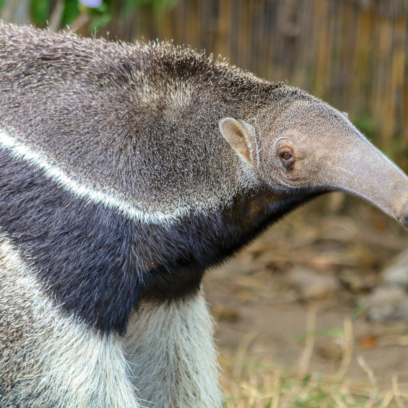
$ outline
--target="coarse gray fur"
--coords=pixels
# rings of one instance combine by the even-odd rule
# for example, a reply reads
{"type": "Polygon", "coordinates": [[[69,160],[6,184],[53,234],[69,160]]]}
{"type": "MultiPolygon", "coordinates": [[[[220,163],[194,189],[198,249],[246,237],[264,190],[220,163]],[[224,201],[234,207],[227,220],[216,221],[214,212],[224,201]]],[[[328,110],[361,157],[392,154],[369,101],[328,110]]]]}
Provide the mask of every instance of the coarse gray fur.
{"type": "MultiPolygon", "coordinates": [[[[0,406],[7,408],[95,407],[220,408],[222,404],[212,332],[211,319],[201,293],[196,290],[204,268],[222,260],[258,234],[263,228],[296,206],[322,192],[338,190],[362,196],[407,226],[408,178],[365,139],[344,115],[302,90],[265,81],[214,58],[170,43],[128,44],[83,39],[69,33],[60,34],[0,23],[0,161],[1,203],[12,203],[14,196],[24,208],[38,182],[37,207],[32,218],[0,208],[2,235],[0,241],[0,406]],[[79,257],[68,238],[75,220],[97,209],[88,217],[96,223],[101,215],[103,228],[95,233],[92,225],[76,225],[79,240],[96,236],[95,255],[105,243],[128,242],[122,229],[110,242],[107,235],[118,225],[137,225],[137,243],[123,249],[129,258],[110,253],[103,260],[120,260],[114,283],[100,271],[69,269],[68,262],[79,257]],[[128,277],[139,284],[156,279],[157,284],[129,306],[130,300],[114,298],[128,277]],[[50,244],[50,254],[34,255],[50,235],[70,257],[50,279],[47,274],[60,253],[50,244]],[[97,281],[102,275],[106,280],[84,299],[77,299],[84,309],[72,312],[61,299],[72,301],[86,283],[97,281]],[[38,231],[31,225],[20,225],[19,220],[41,219],[46,208],[58,225],[58,215],[70,221],[61,226],[45,224],[50,231],[38,231]],[[154,276],[170,251],[180,252],[177,259],[181,283],[172,275],[154,276]],[[98,321],[102,328],[86,320],[84,304],[95,301],[95,309],[109,310],[109,319],[98,321]],[[124,318],[124,326],[109,326],[112,313],[110,300],[124,307],[115,314],[125,314],[125,306],[134,313],[124,318]],[[51,192],[64,199],[55,210],[43,192],[49,183],[51,192]],[[141,276],[121,275],[123,264],[142,270],[141,276]],[[152,292],[167,285],[171,294],[167,300],[152,292]],[[223,253],[219,254],[212,240],[219,236],[223,253]],[[24,184],[10,170],[20,169],[24,184]],[[199,229],[189,236],[183,225],[199,229]],[[23,187],[18,197],[12,183],[23,187]],[[187,291],[191,276],[196,276],[191,290],[187,291]],[[103,289],[113,296],[99,298],[103,289]],[[24,237],[25,227],[36,233],[24,237]],[[67,288],[57,278],[64,275],[67,288]],[[192,246],[184,236],[196,240],[192,246]],[[171,247],[177,241],[182,248],[171,247]],[[80,207],[83,214],[74,213],[80,207]]],[[[101,260],[85,251],[84,259],[91,264],[101,260]]]]}
{"type": "Polygon", "coordinates": [[[47,299],[32,273],[5,236],[0,236],[0,286],[1,290],[0,307],[0,407],[5,408],[29,407],[44,408],[112,407],[119,408],[137,408],[136,396],[130,380],[128,365],[123,352],[122,340],[113,335],[103,336],[96,332],[85,327],[72,316],[67,318],[47,299]]]}
{"type": "MultiPolygon", "coordinates": [[[[119,198],[144,213],[179,213],[180,209],[197,210],[205,206],[214,208],[228,201],[243,184],[251,184],[240,162],[223,138],[208,137],[218,131],[218,120],[227,116],[250,119],[276,97],[272,91],[276,86],[215,59],[187,48],[175,47],[171,43],[132,44],[116,43],[80,38],[70,33],[62,34],[4,25],[0,28],[0,78],[2,98],[0,121],[5,129],[18,140],[27,144],[65,172],[74,180],[119,198]]],[[[282,88],[282,92],[293,92],[288,88],[282,88]]]]}
{"type": "Polygon", "coordinates": [[[171,304],[165,303],[158,305],[146,303],[142,306],[139,314],[133,316],[129,325],[128,334],[125,339],[125,349],[131,372],[130,378],[143,399],[143,405],[150,407],[218,407],[221,403],[221,389],[214,379],[218,379],[218,367],[216,361],[216,354],[212,337],[212,322],[202,294],[193,298],[171,304]],[[158,392],[158,390],[171,390],[171,392],[158,392]]]}

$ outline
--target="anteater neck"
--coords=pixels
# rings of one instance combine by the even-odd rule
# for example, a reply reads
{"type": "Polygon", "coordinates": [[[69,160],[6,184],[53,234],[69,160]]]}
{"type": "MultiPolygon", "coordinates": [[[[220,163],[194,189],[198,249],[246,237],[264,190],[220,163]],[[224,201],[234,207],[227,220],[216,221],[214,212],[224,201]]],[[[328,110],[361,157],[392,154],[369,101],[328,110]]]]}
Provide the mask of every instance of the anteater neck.
{"type": "Polygon", "coordinates": [[[6,150],[0,153],[0,168],[4,169],[0,192],[0,224],[51,297],[66,312],[75,314],[88,324],[106,333],[113,331],[124,333],[129,316],[143,299],[159,301],[178,299],[196,292],[199,288],[204,271],[209,267],[221,262],[255,237],[269,225],[296,206],[313,196],[311,193],[292,196],[274,193],[266,189],[246,192],[236,197],[230,205],[207,214],[198,213],[187,216],[171,224],[151,224],[129,219],[113,210],[76,196],[48,178],[27,162],[13,158],[6,150]]]}

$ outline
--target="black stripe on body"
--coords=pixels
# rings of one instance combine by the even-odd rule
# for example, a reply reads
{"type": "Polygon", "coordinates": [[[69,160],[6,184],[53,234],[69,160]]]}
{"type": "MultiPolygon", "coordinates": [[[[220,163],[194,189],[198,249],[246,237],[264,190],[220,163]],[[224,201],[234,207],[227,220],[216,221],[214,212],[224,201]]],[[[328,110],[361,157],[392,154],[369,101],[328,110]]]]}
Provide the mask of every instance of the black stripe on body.
{"type": "Polygon", "coordinates": [[[43,172],[23,160],[15,159],[6,151],[0,151],[0,224],[12,241],[20,250],[25,261],[36,269],[39,280],[44,284],[52,298],[68,313],[74,313],[87,323],[105,332],[117,331],[124,334],[129,316],[143,298],[164,301],[182,297],[198,291],[205,268],[220,262],[254,238],[270,224],[300,204],[319,194],[308,191],[299,193],[291,197],[273,194],[269,191],[253,193],[237,198],[231,207],[209,215],[199,214],[191,215],[169,226],[142,223],[128,219],[112,210],[77,197],[44,176],[43,172]]]}
{"type": "Polygon", "coordinates": [[[0,151],[0,224],[12,241],[20,250],[26,262],[33,265],[38,272],[38,278],[45,283],[51,295],[67,311],[74,311],[86,321],[105,331],[115,330],[122,331],[133,306],[139,301],[141,293],[140,280],[132,251],[132,242],[137,226],[132,222],[110,210],[76,197],[45,177],[42,172],[29,165],[25,161],[13,159],[8,152],[0,151]]]}

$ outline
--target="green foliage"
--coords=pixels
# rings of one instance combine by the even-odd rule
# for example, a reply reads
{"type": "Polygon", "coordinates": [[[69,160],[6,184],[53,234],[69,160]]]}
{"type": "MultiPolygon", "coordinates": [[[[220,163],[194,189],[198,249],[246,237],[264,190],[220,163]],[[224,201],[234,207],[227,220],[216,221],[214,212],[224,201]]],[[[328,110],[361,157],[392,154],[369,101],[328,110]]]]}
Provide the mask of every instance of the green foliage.
{"type": "MultiPolygon", "coordinates": [[[[104,0],[99,8],[89,8],[80,3],[79,0],[64,0],[64,5],[61,20],[61,28],[71,24],[77,19],[79,15],[85,13],[90,19],[90,33],[94,33],[108,24],[113,18],[126,16],[134,13],[141,7],[148,9],[156,23],[159,17],[174,6],[178,0],[123,0],[121,3],[114,0],[104,0]]],[[[50,20],[52,12],[55,7],[56,0],[30,0],[30,10],[33,22],[37,27],[45,27],[50,20]]],[[[5,0],[0,0],[0,10],[2,6],[5,0]]]]}
{"type": "Polygon", "coordinates": [[[97,31],[107,25],[111,21],[112,17],[112,7],[109,3],[111,2],[105,0],[99,8],[88,9],[88,12],[91,18],[91,24],[90,29],[92,33],[97,31]]]}
{"type": "Polygon", "coordinates": [[[369,137],[373,136],[377,133],[378,129],[378,125],[374,118],[366,113],[364,112],[358,112],[352,119],[353,124],[364,134],[369,137]]]}
{"type": "Polygon", "coordinates": [[[330,329],[318,330],[311,332],[307,333],[307,332],[302,334],[298,336],[296,336],[295,340],[296,342],[300,342],[304,340],[309,337],[325,336],[338,337],[343,337],[345,336],[344,331],[343,329],[337,329],[334,328],[330,329]]]}
{"type": "Polygon", "coordinates": [[[33,21],[34,24],[42,28],[46,26],[47,22],[48,19],[49,21],[50,4],[50,0],[32,0],[30,6],[30,10],[33,21]]]}
{"type": "Polygon", "coordinates": [[[64,8],[62,18],[62,25],[65,26],[71,24],[77,18],[80,13],[80,9],[78,0],[65,0],[64,3],[64,8]]]}
{"type": "Polygon", "coordinates": [[[150,9],[153,15],[157,16],[172,8],[176,4],[178,0],[125,0],[121,10],[122,14],[127,14],[135,12],[137,8],[144,7],[150,9]]]}
{"type": "Polygon", "coordinates": [[[389,158],[395,162],[406,172],[408,172],[408,145],[407,141],[401,139],[395,136],[390,147],[386,148],[384,152],[389,158]]]}

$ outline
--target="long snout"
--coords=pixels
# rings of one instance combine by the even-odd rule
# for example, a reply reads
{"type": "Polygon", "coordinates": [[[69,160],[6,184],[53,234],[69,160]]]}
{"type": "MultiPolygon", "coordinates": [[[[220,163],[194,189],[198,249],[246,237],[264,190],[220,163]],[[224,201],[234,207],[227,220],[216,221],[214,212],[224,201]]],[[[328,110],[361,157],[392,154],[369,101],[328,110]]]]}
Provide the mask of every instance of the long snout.
{"type": "Polygon", "coordinates": [[[350,138],[345,146],[332,152],[332,161],[330,167],[337,170],[332,181],[336,189],[350,193],[364,198],[408,228],[408,177],[403,171],[374,146],[363,135],[359,134],[352,138],[350,138]]]}

